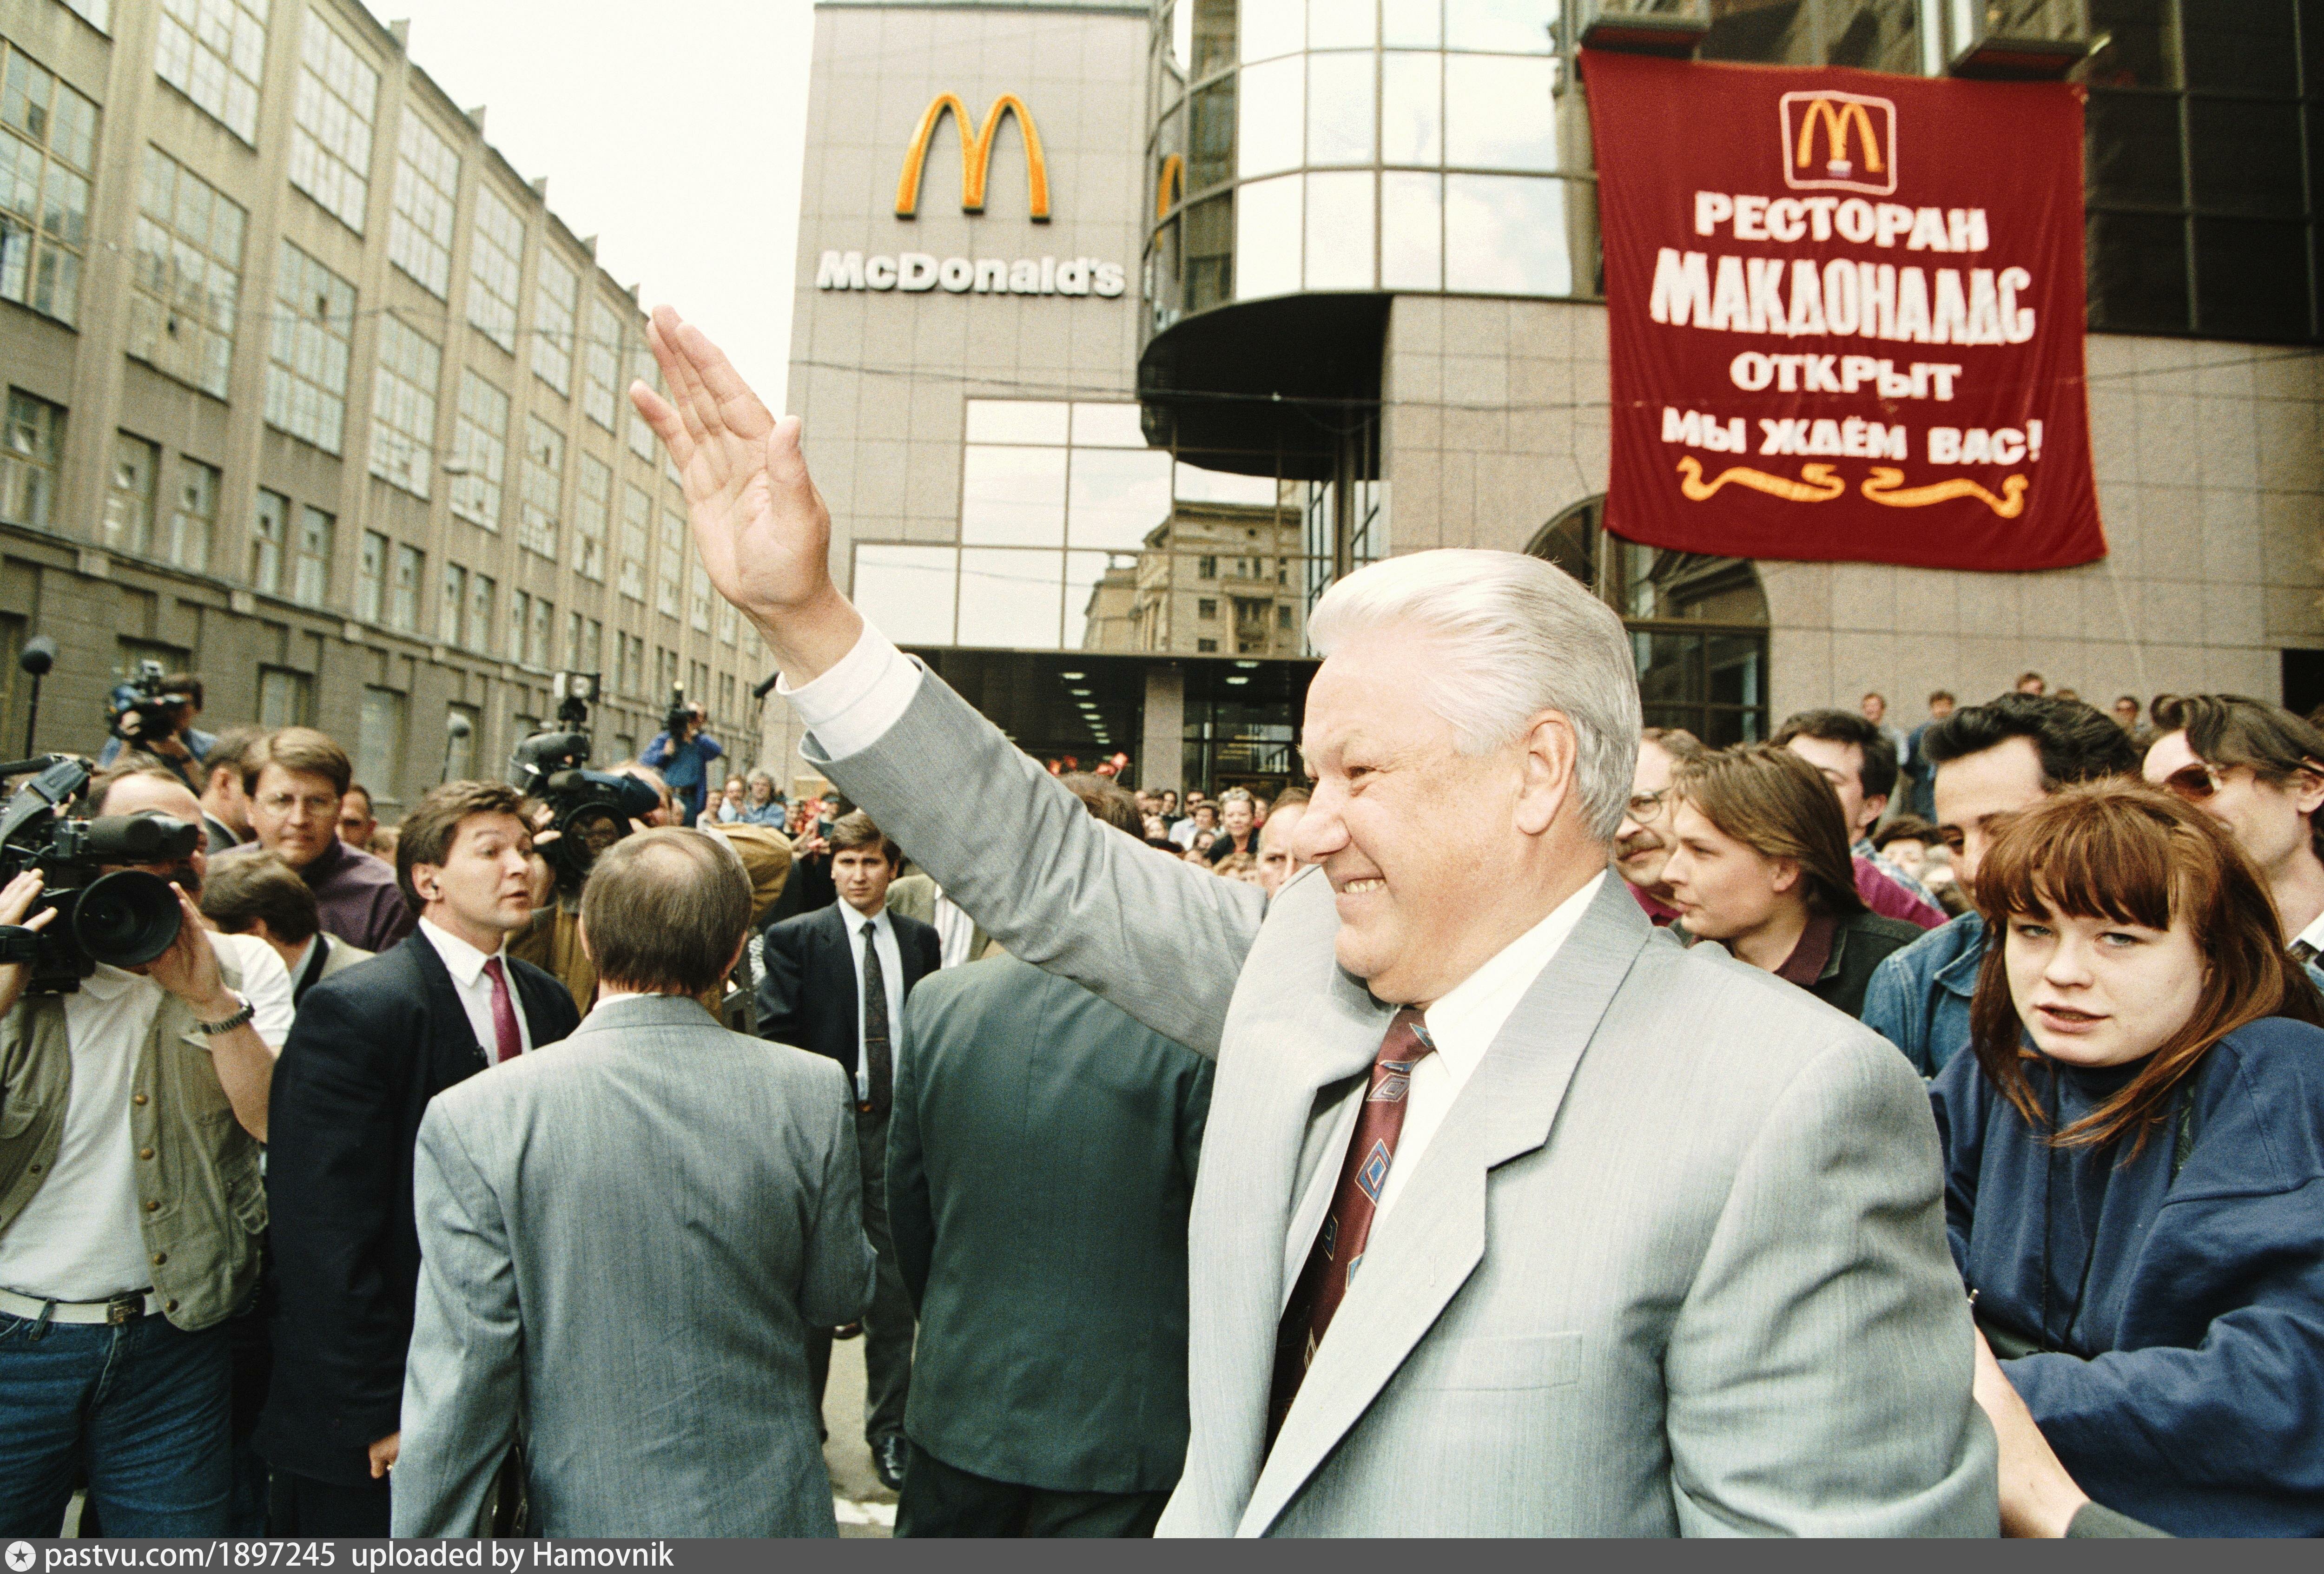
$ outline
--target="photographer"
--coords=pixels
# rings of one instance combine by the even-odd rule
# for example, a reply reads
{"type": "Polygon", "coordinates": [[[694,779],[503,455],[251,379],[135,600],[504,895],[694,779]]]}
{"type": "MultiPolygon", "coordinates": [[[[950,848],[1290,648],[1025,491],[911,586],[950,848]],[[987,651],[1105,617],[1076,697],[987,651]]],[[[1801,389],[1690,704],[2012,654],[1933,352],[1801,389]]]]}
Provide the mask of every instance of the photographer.
{"type": "Polygon", "coordinates": [[[204,790],[201,768],[217,739],[192,724],[204,707],[204,686],[199,677],[185,671],[154,676],[159,664],[148,664],[141,677],[114,689],[112,732],[96,759],[100,769],[112,768],[126,747],[153,755],[179,774],[198,795],[204,790]]]}
{"type": "MultiPolygon", "coordinates": [[[[273,1061],[261,1031],[287,1032],[285,1019],[258,1025],[226,945],[208,932],[183,886],[199,876],[198,851],[182,861],[137,867],[178,882],[179,929],[166,951],[131,971],[99,962],[73,992],[28,995],[29,967],[0,965],[0,1081],[10,1116],[26,1123],[0,1140],[0,1535],[45,1537],[59,1533],[78,1464],[87,1467],[89,1500],[111,1536],[218,1536],[230,1532],[230,1317],[255,1296],[266,1203],[258,1171],[273,1061]]],[[[163,794],[186,794],[173,817],[198,824],[189,793],[143,769],[99,777],[88,796],[97,813],[134,811],[163,794]]],[[[42,909],[42,870],[27,869],[0,891],[0,923],[49,929],[56,913],[42,909]]]]}
{"type": "Polygon", "coordinates": [[[694,826],[705,807],[709,763],[724,756],[720,744],[702,732],[705,713],[699,702],[674,705],[666,721],[666,730],[656,734],[640,757],[641,764],[658,769],[684,807],[683,824],[694,826]]]}

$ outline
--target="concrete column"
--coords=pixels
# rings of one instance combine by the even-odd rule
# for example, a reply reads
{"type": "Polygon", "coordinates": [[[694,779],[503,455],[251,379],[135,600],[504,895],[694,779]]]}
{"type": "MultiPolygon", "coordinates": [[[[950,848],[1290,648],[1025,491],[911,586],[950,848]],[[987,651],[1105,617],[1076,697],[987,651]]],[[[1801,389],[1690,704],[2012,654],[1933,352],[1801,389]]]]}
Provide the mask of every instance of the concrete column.
{"type": "Polygon", "coordinates": [[[1139,753],[1135,764],[1136,785],[1149,790],[1184,790],[1181,779],[1183,754],[1184,687],[1182,669],[1174,662],[1155,662],[1147,667],[1139,753]]]}

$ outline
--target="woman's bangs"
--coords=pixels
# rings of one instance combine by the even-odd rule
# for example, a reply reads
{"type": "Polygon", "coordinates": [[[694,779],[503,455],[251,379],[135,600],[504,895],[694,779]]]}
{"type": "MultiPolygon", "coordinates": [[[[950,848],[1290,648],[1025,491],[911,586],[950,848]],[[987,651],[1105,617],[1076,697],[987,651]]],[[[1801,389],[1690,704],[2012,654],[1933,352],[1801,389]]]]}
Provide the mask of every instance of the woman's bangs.
{"type": "Polygon", "coordinates": [[[2168,828],[2134,805],[2083,799],[2068,813],[2049,813],[2047,805],[2027,812],[2002,832],[1978,869],[1976,885],[1998,914],[2023,916],[2054,915],[2135,925],[2159,931],[2171,928],[2174,890],[2168,828]]]}

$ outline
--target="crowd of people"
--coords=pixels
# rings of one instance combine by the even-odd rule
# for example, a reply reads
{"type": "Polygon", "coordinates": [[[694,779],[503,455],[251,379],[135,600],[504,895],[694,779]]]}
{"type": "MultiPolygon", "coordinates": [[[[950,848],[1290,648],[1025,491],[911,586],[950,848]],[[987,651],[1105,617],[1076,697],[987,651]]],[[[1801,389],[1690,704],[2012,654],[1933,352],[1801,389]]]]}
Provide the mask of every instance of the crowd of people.
{"type": "MultiPolygon", "coordinates": [[[[1619,621],[1553,566],[1508,553],[1426,551],[1360,569],[1316,603],[1300,786],[1143,787],[1046,769],[854,614],[826,578],[823,513],[796,446],[698,334],[658,312],[652,334],[672,400],[632,392],[684,475],[706,566],[770,644],[828,792],[790,802],[766,771],[723,778],[697,716],[615,769],[627,826],[567,847],[557,807],[493,781],[448,781],[383,828],[339,744],[309,728],[198,733],[193,716],[114,751],[79,807],[200,825],[202,846],[149,870],[178,887],[181,925],[160,957],[35,992],[23,965],[0,966],[0,1535],[54,1535],[80,1488],[84,1535],[831,1534],[821,1398],[835,1339],[864,1340],[864,1443],[908,1534],[2324,1534],[2324,732],[2270,702],[2209,694],[2094,708],[2027,674],[2010,692],[1899,728],[1877,694],[1720,746],[1646,719],[1619,621]]],[[[52,925],[38,870],[0,888],[0,927],[52,925]]]]}

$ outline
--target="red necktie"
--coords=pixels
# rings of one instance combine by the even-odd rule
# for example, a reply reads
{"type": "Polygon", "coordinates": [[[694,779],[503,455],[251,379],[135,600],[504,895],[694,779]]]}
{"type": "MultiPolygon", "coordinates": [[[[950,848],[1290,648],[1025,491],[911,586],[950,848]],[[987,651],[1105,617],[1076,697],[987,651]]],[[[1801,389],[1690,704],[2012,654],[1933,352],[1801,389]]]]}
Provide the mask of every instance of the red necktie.
{"type": "Polygon", "coordinates": [[[1392,1164],[1406,1111],[1410,1074],[1416,1063],[1433,1050],[1419,1008],[1406,1007],[1395,1015],[1376,1056],[1368,1093],[1360,1108],[1329,1211],[1295,1287],[1280,1323],[1269,1412],[1270,1446],[1365,1253],[1379,1200],[1392,1164]]]}
{"type": "Polygon", "coordinates": [[[501,957],[495,955],[485,962],[484,971],[491,980],[493,991],[492,1003],[495,1042],[494,1064],[502,1063],[517,1057],[521,1052],[521,1034],[508,987],[501,957]]]}

